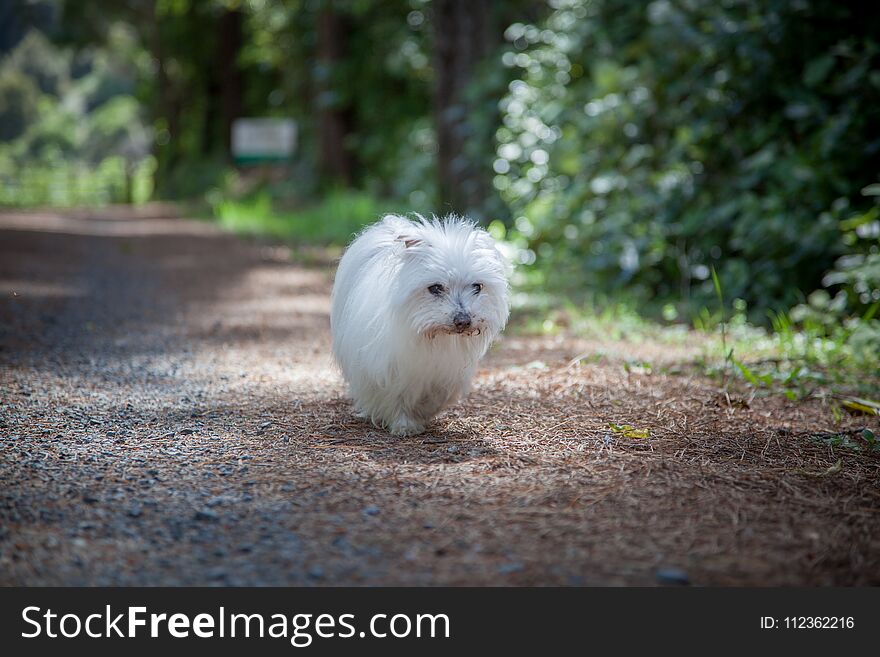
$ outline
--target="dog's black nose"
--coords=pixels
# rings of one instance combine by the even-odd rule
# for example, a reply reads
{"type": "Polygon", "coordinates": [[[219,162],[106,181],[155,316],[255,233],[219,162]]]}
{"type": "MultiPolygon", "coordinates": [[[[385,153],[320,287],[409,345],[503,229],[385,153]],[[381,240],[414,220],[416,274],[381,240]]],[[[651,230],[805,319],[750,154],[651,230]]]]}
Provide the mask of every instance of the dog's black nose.
{"type": "Polygon", "coordinates": [[[453,318],[453,323],[455,327],[458,331],[463,331],[467,329],[471,326],[472,320],[470,315],[463,312],[458,312],[453,318]]]}

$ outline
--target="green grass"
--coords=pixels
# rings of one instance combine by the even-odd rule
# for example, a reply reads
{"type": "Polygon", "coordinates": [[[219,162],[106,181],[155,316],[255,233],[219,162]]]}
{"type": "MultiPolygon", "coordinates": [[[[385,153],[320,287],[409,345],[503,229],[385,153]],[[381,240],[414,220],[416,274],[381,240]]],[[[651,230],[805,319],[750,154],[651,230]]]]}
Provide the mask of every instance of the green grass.
{"type": "Polygon", "coordinates": [[[137,204],[148,202],[153,192],[153,176],[156,162],[151,158],[147,158],[126,175],[126,162],[121,156],[108,157],[98,164],[58,160],[43,162],[34,162],[22,165],[0,151],[0,206],[11,207],[93,207],[116,203],[130,202],[137,204]]]}
{"type": "MultiPolygon", "coordinates": [[[[713,310],[705,308],[693,319],[693,325],[655,321],[640,314],[631,303],[616,301],[575,303],[546,295],[515,293],[511,332],[552,335],[563,333],[604,341],[627,342],[631,344],[650,343],[688,349],[693,355],[678,363],[655,363],[626,360],[620,363],[625,370],[647,373],[686,374],[697,373],[718,380],[723,387],[745,387],[758,396],[781,395],[793,402],[812,397],[826,398],[832,410],[854,412],[873,415],[880,411],[880,405],[875,401],[880,384],[880,356],[877,349],[877,320],[869,316],[831,331],[812,325],[796,324],[784,313],[776,313],[770,329],[748,323],[745,305],[737,299],[728,309],[718,282],[718,306],[713,310]]],[[[589,355],[585,360],[598,362],[606,360],[601,353],[589,355]]]]}
{"type": "Polygon", "coordinates": [[[262,192],[246,199],[236,200],[222,200],[213,205],[213,215],[221,226],[237,234],[264,236],[284,241],[304,243],[315,245],[344,245],[365,226],[374,222],[393,208],[365,192],[347,191],[335,191],[327,194],[318,202],[298,209],[285,211],[276,209],[268,193],[262,192]]]}

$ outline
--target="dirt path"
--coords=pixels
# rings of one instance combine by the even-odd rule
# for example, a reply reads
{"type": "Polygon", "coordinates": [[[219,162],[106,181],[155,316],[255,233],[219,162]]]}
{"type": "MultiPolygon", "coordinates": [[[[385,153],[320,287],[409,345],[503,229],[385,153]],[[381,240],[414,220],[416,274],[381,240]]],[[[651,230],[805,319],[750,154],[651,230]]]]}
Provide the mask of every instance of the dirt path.
{"type": "MultiPolygon", "coordinates": [[[[830,429],[831,415],[819,402],[794,404],[771,398],[731,403],[711,381],[624,371],[626,357],[671,361],[689,356],[687,340],[677,346],[508,335],[484,364],[471,397],[439,419],[430,434],[395,440],[354,419],[328,355],[329,269],[293,266],[286,249],[249,244],[159,209],[59,215],[40,213],[0,214],[0,584],[58,585],[562,584],[652,584],[686,578],[693,584],[775,585],[880,584],[880,457],[821,446],[809,434],[830,429]],[[651,429],[651,438],[630,438],[608,431],[609,421],[651,429]]],[[[877,421],[846,417],[844,428],[875,426],[877,421]]]]}

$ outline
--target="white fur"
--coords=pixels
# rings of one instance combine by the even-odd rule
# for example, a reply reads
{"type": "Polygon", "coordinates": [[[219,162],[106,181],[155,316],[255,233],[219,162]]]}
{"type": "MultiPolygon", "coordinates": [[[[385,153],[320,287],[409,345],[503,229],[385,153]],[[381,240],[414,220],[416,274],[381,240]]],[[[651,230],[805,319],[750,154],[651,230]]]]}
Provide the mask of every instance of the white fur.
{"type": "Polygon", "coordinates": [[[395,435],[412,435],[422,432],[431,417],[466,393],[479,360],[509,319],[508,266],[490,235],[467,220],[454,216],[412,221],[396,215],[388,215],[362,232],[351,244],[340,261],[332,293],[331,323],[333,354],[347,382],[358,413],[395,435]],[[444,286],[441,295],[432,294],[428,287],[438,284],[444,286]],[[478,293],[473,284],[483,285],[478,293]],[[471,326],[463,326],[469,317],[471,326]]]}

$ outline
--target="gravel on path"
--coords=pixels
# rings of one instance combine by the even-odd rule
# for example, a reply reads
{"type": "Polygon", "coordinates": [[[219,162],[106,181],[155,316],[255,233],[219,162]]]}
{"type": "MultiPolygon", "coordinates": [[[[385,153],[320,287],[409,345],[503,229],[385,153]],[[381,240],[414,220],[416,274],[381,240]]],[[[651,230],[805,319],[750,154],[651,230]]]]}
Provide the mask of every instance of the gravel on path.
{"type": "Polygon", "coordinates": [[[330,359],[328,313],[332,267],[295,265],[286,247],[242,241],[201,222],[179,219],[170,207],[69,212],[3,212],[0,216],[0,579],[2,585],[752,585],[880,585],[880,458],[871,453],[831,448],[813,436],[818,431],[879,430],[874,418],[848,417],[835,428],[824,404],[765,398],[731,400],[713,381],[622,367],[632,358],[671,363],[694,355],[688,342],[661,345],[564,336],[506,336],[483,364],[471,396],[436,420],[428,434],[395,439],[355,418],[330,359]],[[647,439],[608,428],[624,423],[651,431],[647,439]]]}

